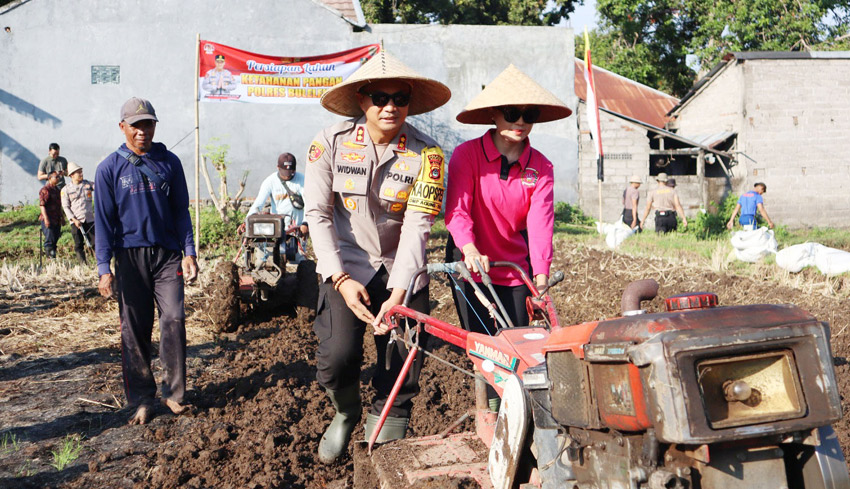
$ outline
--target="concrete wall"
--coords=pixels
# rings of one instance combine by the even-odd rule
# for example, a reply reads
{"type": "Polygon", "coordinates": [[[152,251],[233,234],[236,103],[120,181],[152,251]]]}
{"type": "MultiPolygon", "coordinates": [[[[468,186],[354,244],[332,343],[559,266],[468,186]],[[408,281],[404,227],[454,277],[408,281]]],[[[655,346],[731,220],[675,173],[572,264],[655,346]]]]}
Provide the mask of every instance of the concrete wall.
{"type": "Polygon", "coordinates": [[[775,222],[793,227],[812,225],[847,227],[845,216],[850,207],[846,189],[850,183],[850,163],[846,157],[850,152],[850,120],[846,116],[850,108],[850,59],[757,59],[733,63],[681,110],[678,122],[680,135],[687,135],[725,130],[737,131],[738,165],[733,168],[732,190],[739,194],[750,189],[756,181],[766,182],[769,191],[764,195],[766,209],[775,222]]]}
{"type": "MultiPolygon", "coordinates": [[[[602,185],[602,222],[614,222],[620,219],[623,209],[622,196],[631,175],[640,176],[644,183],[640,188],[641,196],[639,217],[641,217],[648,189],[654,188],[655,184],[649,176],[649,139],[645,128],[600,110],[600,122],[605,159],[604,166],[604,181],[602,185]]],[[[580,192],[579,205],[586,214],[599,220],[599,198],[596,151],[587,123],[585,102],[580,101],[578,113],[579,137],[579,170],[580,192]]]]}
{"type": "MultiPolygon", "coordinates": [[[[83,166],[86,176],[92,178],[97,163],[124,141],[117,125],[121,103],[133,95],[151,99],[159,118],[156,138],[181,157],[190,182],[194,177],[194,58],[195,32],[207,39],[258,53],[303,56],[331,53],[383,39],[386,48],[419,72],[447,83],[453,92],[453,100],[436,112],[412,118],[413,123],[432,133],[449,153],[462,141],[482,134],[485,128],[458,124],[453,118],[467,102],[512,61],[573,107],[573,31],[565,28],[402,25],[371,25],[368,32],[355,33],[350,25],[318,3],[310,0],[252,0],[248,3],[219,0],[145,0],[72,2],[57,0],[29,0],[0,10],[0,25],[12,28],[11,34],[0,31],[0,51],[7,66],[0,74],[0,203],[34,202],[41,183],[35,179],[36,168],[51,141],[60,143],[63,155],[83,166]],[[120,84],[91,84],[91,65],[120,65],[120,84]]],[[[297,156],[301,171],[311,138],[323,127],[341,119],[316,105],[200,104],[201,147],[217,136],[231,146],[231,181],[250,170],[246,195],[254,196],[263,178],[274,171],[277,154],[288,150],[297,156]]],[[[577,128],[569,120],[536,126],[530,140],[555,163],[558,180],[556,200],[577,201],[577,128]]],[[[202,181],[202,197],[207,195],[202,181]]]]}

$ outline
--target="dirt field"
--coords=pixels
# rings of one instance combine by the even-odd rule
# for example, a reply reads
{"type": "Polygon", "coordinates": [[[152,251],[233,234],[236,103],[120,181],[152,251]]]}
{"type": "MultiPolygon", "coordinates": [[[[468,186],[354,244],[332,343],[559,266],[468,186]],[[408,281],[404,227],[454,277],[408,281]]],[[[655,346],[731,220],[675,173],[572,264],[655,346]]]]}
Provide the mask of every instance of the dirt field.
{"type": "MultiPolygon", "coordinates": [[[[189,402],[195,407],[191,414],[177,417],[161,411],[148,426],[127,426],[131,412],[123,407],[116,303],[98,297],[92,273],[45,272],[64,276],[61,280],[30,279],[23,271],[5,270],[0,280],[0,487],[127,488],[353,488],[353,464],[350,457],[331,467],[316,463],[315,454],[321,434],[334,412],[315,379],[315,340],[309,315],[255,313],[244,315],[237,332],[212,335],[213,325],[222,323],[221,312],[209,303],[216,293],[204,284],[187,289],[189,402]],[[59,472],[52,464],[60,443],[68,434],[82,434],[81,456],[59,472]]],[[[645,308],[655,312],[663,308],[663,297],[689,291],[714,291],[723,305],[758,303],[794,303],[831,324],[836,368],[843,399],[850,394],[847,329],[850,324],[850,302],[829,295],[835,284],[805,271],[798,277],[742,278],[655,259],[638,258],[559,241],[555,266],[567,274],[566,280],[553,291],[562,325],[618,316],[622,290],[632,279],[655,278],[661,285],[660,296],[645,308]]],[[[412,436],[437,434],[472,407],[472,382],[463,374],[432,360],[426,362],[410,428],[412,436]]],[[[444,280],[432,282],[431,296],[434,315],[450,322],[456,321],[449,291],[444,280]]],[[[374,349],[368,353],[361,376],[366,400],[371,398],[368,382],[374,367],[374,349]]],[[[469,365],[458,352],[438,344],[433,353],[458,365],[469,365]]],[[[835,426],[846,454],[850,448],[850,427],[846,417],[835,426]]],[[[432,244],[431,261],[442,259],[441,243],[432,244]]],[[[472,429],[469,420],[460,429],[472,429]]],[[[362,440],[362,427],[354,435],[362,440]]],[[[448,487],[436,481],[434,487],[448,487]]]]}

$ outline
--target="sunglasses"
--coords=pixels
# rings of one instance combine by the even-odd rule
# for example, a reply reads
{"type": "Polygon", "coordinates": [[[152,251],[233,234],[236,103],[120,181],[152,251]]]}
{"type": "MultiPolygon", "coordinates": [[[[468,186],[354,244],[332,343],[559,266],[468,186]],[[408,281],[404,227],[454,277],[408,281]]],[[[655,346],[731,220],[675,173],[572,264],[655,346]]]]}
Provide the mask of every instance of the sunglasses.
{"type": "Polygon", "coordinates": [[[391,94],[379,91],[371,93],[359,92],[371,98],[373,105],[380,107],[386,106],[391,99],[396,107],[406,107],[410,101],[410,93],[402,92],[398,92],[391,94]]]}
{"type": "Polygon", "coordinates": [[[523,109],[515,106],[503,106],[498,108],[501,112],[506,122],[511,123],[517,122],[521,116],[525,123],[531,124],[536,123],[540,116],[540,109],[534,106],[523,109]]]}

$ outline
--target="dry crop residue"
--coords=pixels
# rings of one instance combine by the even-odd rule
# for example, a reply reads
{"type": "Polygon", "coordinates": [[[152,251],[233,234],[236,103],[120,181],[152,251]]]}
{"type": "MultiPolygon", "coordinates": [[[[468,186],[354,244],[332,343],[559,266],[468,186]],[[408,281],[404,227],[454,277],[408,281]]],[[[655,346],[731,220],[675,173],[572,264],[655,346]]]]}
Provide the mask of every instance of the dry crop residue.
{"type": "MultiPolygon", "coordinates": [[[[211,340],[195,339],[190,345],[189,361],[190,401],[195,407],[192,415],[176,417],[161,411],[151,424],[141,427],[124,425],[131,412],[75,402],[76,397],[89,397],[112,405],[111,393],[120,392],[120,366],[115,348],[64,358],[31,359],[6,355],[0,358],[0,433],[15,433],[22,442],[18,452],[0,455],[0,487],[147,488],[352,488],[354,468],[350,455],[331,467],[320,464],[315,455],[321,434],[334,412],[315,378],[315,337],[308,322],[290,312],[274,317],[270,315],[247,317],[237,331],[211,340]],[[67,432],[84,433],[84,450],[80,458],[60,473],[49,466],[50,451],[67,432]],[[5,406],[17,406],[33,396],[71,403],[73,409],[52,409],[44,402],[39,411],[21,410],[11,414],[5,406]],[[26,461],[37,460],[33,474],[18,472],[26,461]],[[55,382],[64,378],[75,382],[55,382]]],[[[789,288],[774,281],[760,281],[691,268],[675,267],[667,262],[583,247],[559,240],[554,269],[565,270],[567,278],[552,291],[562,325],[618,316],[622,290],[632,279],[655,278],[661,285],[659,297],[644,306],[651,311],[662,310],[664,296],[691,291],[717,292],[722,305],[761,303],[794,303],[831,324],[841,396],[850,396],[850,374],[847,363],[848,345],[845,330],[850,321],[850,302],[789,288]]],[[[466,375],[429,358],[424,367],[410,427],[411,436],[437,434],[473,406],[472,383],[466,375]]],[[[432,281],[431,297],[434,315],[451,323],[457,322],[445,279],[432,281]]],[[[373,393],[367,382],[374,368],[375,351],[367,331],[367,349],[362,376],[365,406],[373,393]]],[[[191,305],[196,312],[189,318],[189,329],[209,327],[201,312],[210,310],[197,298],[191,305]]],[[[461,353],[442,344],[433,353],[463,367],[470,366],[461,353]]],[[[850,448],[850,425],[844,419],[835,425],[845,452],[850,448]]],[[[432,250],[433,261],[443,258],[438,246],[432,250]]],[[[466,421],[458,430],[472,430],[472,421],[466,421]]],[[[353,437],[362,440],[363,432],[359,426],[353,437]]],[[[457,487],[475,487],[466,483],[457,487]]]]}

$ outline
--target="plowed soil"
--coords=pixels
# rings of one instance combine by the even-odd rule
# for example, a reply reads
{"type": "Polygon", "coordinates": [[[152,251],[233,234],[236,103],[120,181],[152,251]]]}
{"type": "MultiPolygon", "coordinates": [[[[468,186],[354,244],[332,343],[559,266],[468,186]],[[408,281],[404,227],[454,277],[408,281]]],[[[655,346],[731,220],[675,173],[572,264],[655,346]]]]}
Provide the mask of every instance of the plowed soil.
{"type": "MultiPolygon", "coordinates": [[[[315,456],[321,433],[333,415],[332,407],[315,379],[315,336],[311,329],[313,317],[309,310],[244,311],[235,333],[216,333],[230,328],[233,303],[215,309],[210,302],[220,292],[199,289],[189,291],[187,328],[202,332],[190,338],[188,367],[190,415],[176,416],[161,410],[149,425],[129,426],[125,423],[132,413],[118,404],[123,401],[117,327],[101,331],[103,347],[75,348],[73,344],[24,346],[19,339],[34,327],[22,319],[0,340],[0,487],[123,488],[352,488],[354,469],[351,454],[335,465],[321,465],[315,456]],[[70,433],[83,435],[80,456],[61,470],[51,465],[61,440],[70,433]]],[[[554,268],[566,272],[566,279],[552,290],[562,325],[618,316],[622,291],[631,280],[654,277],[661,285],[659,297],[643,307],[651,311],[663,310],[663,297],[690,291],[717,292],[721,305],[764,303],[794,303],[832,325],[832,345],[842,398],[850,395],[847,328],[850,323],[850,303],[771,279],[760,280],[719,273],[575,245],[568,241],[559,241],[554,268]]],[[[427,359],[422,375],[409,432],[412,437],[439,433],[473,407],[471,378],[432,359],[427,359]]],[[[117,319],[116,307],[95,296],[90,283],[76,299],[44,305],[37,314],[58,321],[79,316],[68,328],[86,328],[86,315],[99,314],[117,319]]],[[[446,278],[432,281],[432,315],[451,323],[457,322],[446,278]]],[[[374,346],[367,337],[367,354],[361,377],[365,400],[372,399],[369,383],[374,366],[374,346]]],[[[443,344],[433,343],[432,353],[460,367],[470,367],[462,353],[443,344]]],[[[835,426],[846,454],[850,448],[850,427],[846,416],[835,426]]],[[[465,482],[435,481],[422,487],[475,487],[465,482]]],[[[0,311],[13,309],[15,296],[3,293],[0,311]]],[[[442,243],[433,242],[431,261],[442,260],[442,243]]],[[[458,430],[473,429],[469,419],[458,430]]],[[[354,434],[355,439],[363,439],[362,426],[354,434]]],[[[50,341],[34,334],[32,341],[50,341]]],[[[215,272],[228,278],[227,270],[215,272]]]]}

